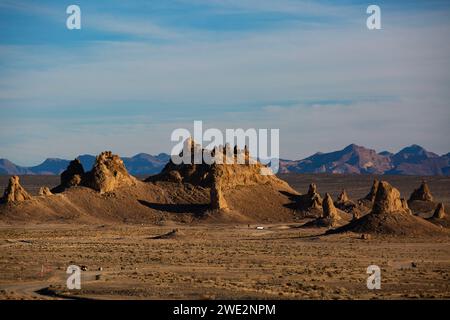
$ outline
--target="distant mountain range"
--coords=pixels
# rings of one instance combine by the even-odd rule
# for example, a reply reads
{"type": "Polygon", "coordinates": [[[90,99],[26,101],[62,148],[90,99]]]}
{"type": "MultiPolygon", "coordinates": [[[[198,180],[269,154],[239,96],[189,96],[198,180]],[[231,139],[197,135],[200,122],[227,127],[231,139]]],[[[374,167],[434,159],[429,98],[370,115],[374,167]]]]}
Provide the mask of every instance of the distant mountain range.
{"type": "MultiPolygon", "coordinates": [[[[67,168],[70,160],[55,158],[48,158],[42,163],[36,166],[28,167],[22,167],[17,165],[6,159],[0,159],[0,175],[58,175],[67,168]]],[[[143,175],[159,173],[165,165],[170,160],[170,155],[163,153],[156,156],[144,153],[140,153],[132,157],[123,157],[122,159],[128,171],[134,175],[143,175]]],[[[94,164],[96,157],[92,155],[81,155],[78,157],[86,172],[90,170],[94,164]]]]}
{"type": "Polygon", "coordinates": [[[300,173],[317,173],[360,174],[381,174],[414,175],[450,175],[450,153],[440,156],[434,153],[429,152],[420,146],[414,145],[404,148],[395,154],[385,151],[378,153],[374,150],[352,144],[341,150],[328,153],[317,153],[309,157],[302,160],[293,161],[289,160],[280,160],[280,171],[283,173],[293,172],[300,173]]]}
{"type": "MultiPolygon", "coordinates": [[[[341,150],[327,153],[317,153],[302,160],[280,160],[280,173],[317,173],[360,174],[383,174],[406,175],[450,175],[450,153],[440,156],[426,150],[420,146],[414,145],[405,148],[394,154],[386,151],[378,153],[374,150],[352,144],[341,150]]],[[[68,165],[70,160],[55,158],[49,158],[39,165],[30,167],[21,167],[6,159],[0,159],[0,175],[59,175],[68,165]]],[[[159,173],[169,160],[171,156],[164,153],[154,156],[143,152],[132,157],[123,157],[124,164],[129,172],[134,175],[147,175],[159,173]]],[[[95,155],[82,155],[78,157],[86,171],[91,169],[95,161],[95,155]]]]}

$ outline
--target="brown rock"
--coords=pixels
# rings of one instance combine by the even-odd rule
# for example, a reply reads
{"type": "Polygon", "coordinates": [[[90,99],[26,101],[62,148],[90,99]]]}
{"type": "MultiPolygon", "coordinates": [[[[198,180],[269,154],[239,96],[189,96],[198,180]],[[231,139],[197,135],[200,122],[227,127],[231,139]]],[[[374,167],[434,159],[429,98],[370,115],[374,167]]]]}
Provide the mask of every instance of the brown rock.
{"type": "Polygon", "coordinates": [[[39,189],[39,195],[42,196],[48,196],[53,195],[53,194],[48,187],[44,186],[39,189]]]}
{"type": "Polygon", "coordinates": [[[343,203],[350,202],[350,200],[347,194],[345,189],[343,189],[337,199],[338,204],[339,203],[343,203]]]}
{"type": "Polygon", "coordinates": [[[404,211],[410,214],[413,214],[408,205],[407,201],[403,198],[401,198],[402,207],[404,211]]]}
{"type": "Polygon", "coordinates": [[[439,202],[434,212],[433,217],[433,218],[438,219],[442,219],[444,218],[446,214],[445,215],[444,204],[439,202]]]}
{"type": "Polygon", "coordinates": [[[373,202],[374,201],[378,190],[379,184],[380,183],[376,178],[373,182],[370,192],[366,195],[363,199],[373,202]]]}
{"type": "Polygon", "coordinates": [[[20,184],[18,176],[13,176],[9,179],[9,183],[4,193],[2,200],[3,202],[7,202],[23,201],[31,199],[31,197],[26,191],[20,184]]]}
{"type": "Polygon", "coordinates": [[[373,214],[385,213],[406,212],[404,205],[400,197],[400,192],[396,188],[392,187],[389,183],[385,181],[381,181],[378,185],[378,189],[376,195],[373,206],[372,211],[373,214]]]}
{"type": "Polygon", "coordinates": [[[364,233],[363,235],[362,233],[360,239],[365,240],[369,240],[371,239],[371,235],[369,234],[364,233]]]}
{"type": "Polygon", "coordinates": [[[337,210],[330,195],[331,194],[326,193],[325,197],[322,204],[323,210],[323,217],[326,218],[330,218],[339,220],[340,218],[338,214],[337,210]]]}
{"type": "Polygon", "coordinates": [[[360,218],[361,218],[361,212],[358,210],[356,210],[352,212],[353,216],[352,215],[352,220],[356,220],[360,218]]]}
{"type": "Polygon", "coordinates": [[[62,172],[60,178],[61,180],[60,187],[64,188],[68,188],[74,186],[80,185],[82,181],[82,178],[85,172],[83,167],[79,159],[75,159],[69,163],[69,165],[66,170],[62,172]]]}
{"type": "Polygon", "coordinates": [[[422,181],[422,183],[419,188],[415,189],[411,195],[408,201],[414,201],[416,200],[433,202],[433,197],[427,184],[425,181],[422,181]]]}
{"type": "Polygon", "coordinates": [[[122,161],[119,156],[115,155],[110,151],[106,151],[97,156],[93,169],[85,175],[86,181],[82,183],[102,193],[109,192],[121,186],[130,186],[136,183],[136,179],[130,175],[128,173],[122,161]]]}
{"type": "Polygon", "coordinates": [[[223,195],[220,184],[216,183],[214,183],[211,187],[210,191],[211,207],[213,209],[218,210],[227,209],[228,207],[227,203],[223,195]]]}

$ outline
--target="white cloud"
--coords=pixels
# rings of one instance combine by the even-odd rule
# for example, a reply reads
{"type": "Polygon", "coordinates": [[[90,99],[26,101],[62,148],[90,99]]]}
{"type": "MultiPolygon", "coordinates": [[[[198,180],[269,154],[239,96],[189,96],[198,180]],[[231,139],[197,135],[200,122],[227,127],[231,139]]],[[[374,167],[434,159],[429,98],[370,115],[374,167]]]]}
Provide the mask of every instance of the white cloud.
{"type": "MultiPolygon", "coordinates": [[[[0,109],[10,108],[9,102],[32,108],[51,105],[72,110],[77,105],[92,105],[122,102],[125,109],[131,101],[148,102],[148,111],[143,118],[123,119],[123,125],[108,125],[108,114],[102,126],[80,126],[71,120],[83,121],[85,115],[81,114],[73,119],[59,119],[59,124],[52,123],[17,126],[0,119],[1,131],[6,140],[20,129],[23,135],[30,137],[8,145],[1,144],[0,156],[16,155],[20,161],[53,155],[65,156],[108,149],[127,155],[139,152],[170,151],[169,135],[173,128],[191,126],[192,121],[204,117],[195,106],[220,107],[220,112],[209,116],[206,125],[226,128],[230,126],[280,128],[282,143],[281,153],[284,157],[301,158],[317,151],[329,151],[353,142],[379,149],[395,150],[408,144],[417,143],[439,153],[449,152],[448,138],[450,62],[449,24],[425,14],[430,24],[413,25],[396,23],[392,15],[380,32],[367,31],[364,22],[337,28],[302,29],[301,25],[269,31],[236,34],[236,38],[224,37],[215,38],[202,32],[182,35],[149,22],[117,23],[108,16],[96,22],[99,29],[136,35],[153,36],[174,40],[166,43],[140,42],[98,42],[82,48],[68,49],[45,46],[7,47],[8,51],[0,49],[2,61],[15,61],[21,65],[9,70],[7,76],[0,76],[0,109]],[[191,115],[184,110],[177,119],[163,121],[154,113],[161,105],[175,112],[182,108],[192,109],[191,115]],[[328,100],[335,103],[313,106],[300,102],[328,100]],[[44,132],[44,136],[33,137],[33,132],[44,132]],[[290,102],[288,108],[280,102],[290,102]],[[266,108],[248,107],[256,105],[266,108]],[[29,62],[30,68],[23,68],[29,62]]],[[[293,4],[289,2],[263,2],[259,8],[266,10],[283,10],[293,4]],[[285,7],[271,8],[268,4],[285,7]]],[[[250,6],[251,2],[227,2],[228,6],[250,6]]]]}

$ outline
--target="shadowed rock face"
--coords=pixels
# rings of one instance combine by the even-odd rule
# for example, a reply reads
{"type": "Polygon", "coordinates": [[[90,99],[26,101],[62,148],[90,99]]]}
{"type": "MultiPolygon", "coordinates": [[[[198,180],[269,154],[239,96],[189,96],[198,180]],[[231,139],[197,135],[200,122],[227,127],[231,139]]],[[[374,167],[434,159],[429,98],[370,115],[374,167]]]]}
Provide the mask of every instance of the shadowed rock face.
{"type": "Polygon", "coordinates": [[[442,219],[444,218],[446,214],[445,215],[444,205],[443,203],[439,203],[436,208],[433,215],[433,218],[438,219],[442,219]]]}
{"type": "Polygon", "coordinates": [[[225,209],[229,207],[225,198],[228,193],[237,187],[241,187],[261,185],[281,186],[288,187],[287,183],[281,180],[271,173],[269,168],[254,159],[251,158],[247,148],[240,150],[236,146],[233,148],[229,145],[217,147],[210,151],[202,148],[191,139],[185,140],[185,147],[183,151],[179,156],[182,157],[184,151],[190,151],[190,155],[191,163],[186,163],[176,164],[171,159],[160,174],[150,177],[145,181],[150,182],[166,181],[180,183],[185,183],[210,189],[211,209],[225,209]],[[205,156],[209,156],[216,161],[211,164],[205,162],[205,156]],[[196,158],[200,160],[199,163],[194,163],[196,158]]]}
{"type": "Polygon", "coordinates": [[[303,211],[308,211],[314,209],[322,210],[322,203],[323,201],[320,195],[317,191],[317,186],[313,183],[309,185],[309,186],[307,194],[303,195],[300,196],[298,204],[298,208],[303,211]]]}
{"type": "Polygon", "coordinates": [[[378,183],[378,188],[372,209],[372,213],[376,214],[385,213],[408,212],[408,208],[404,206],[406,202],[402,201],[400,197],[400,193],[397,189],[393,187],[388,183],[384,181],[378,183]]]}
{"type": "Polygon", "coordinates": [[[373,182],[370,192],[362,199],[367,200],[371,202],[374,202],[379,187],[379,183],[380,183],[376,178],[373,182]]]}
{"type": "Polygon", "coordinates": [[[66,170],[61,173],[61,181],[60,188],[68,188],[74,186],[80,185],[81,184],[83,175],[85,174],[84,169],[79,159],[75,159],[70,162],[69,165],[66,170]]]}
{"type": "Polygon", "coordinates": [[[82,183],[101,193],[113,191],[115,189],[120,186],[129,186],[135,184],[136,180],[135,178],[129,175],[122,161],[119,156],[115,155],[110,151],[104,151],[96,159],[93,169],[85,175],[85,181],[82,183]]]}
{"type": "Polygon", "coordinates": [[[25,189],[20,185],[19,178],[18,176],[13,176],[9,179],[9,183],[4,193],[2,200],[2,202],[6,202],[6,203],[10,202],[23,201],[31,199],[31,197],[25,189]]]}
{"type": "Polygon", "coordinates": [[[425,181],[423,181],[419,188],[415,189],[411,195],[408,201],[414,201],[416,200],[433,202],[433,197],[427,184],[425,181]]]}
{"type": "Polygon", "coordinates": [[[52,190],[52,192],[61,192],[68,188],[76,186],[83,186],[91,188],[101,193],[113,191],[116,188],[122,186],[129,186],[135,184],[136,180],[135,178],[129,175],[120,157],[114,154],[110,151],[105,151],[96,157],[95,163],[91,171],[85,173],[81,162],[77,159],[71,161],[68,167],[61,175],[61,184],[52,190]]]}

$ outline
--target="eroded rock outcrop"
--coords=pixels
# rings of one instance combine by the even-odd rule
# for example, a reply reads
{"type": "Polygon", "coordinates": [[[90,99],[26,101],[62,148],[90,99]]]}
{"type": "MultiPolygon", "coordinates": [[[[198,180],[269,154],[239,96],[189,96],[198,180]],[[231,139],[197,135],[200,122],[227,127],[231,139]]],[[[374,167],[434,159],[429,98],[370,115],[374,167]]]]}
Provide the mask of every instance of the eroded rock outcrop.
{"type": "Polygon", "coordinates": [[[85,174],[83,184],[101,193],[109,192],[114,190],[118,187],[135,185],[136,179],[130,175],[128,173],[121,158],[110,151],[106,151],[98,155],[95,163],[91,171],[85,174]]]}
{"type": "Polygon", "coordinates": [[[80,185],[82,183],[82,179],[85,173],[84,169],[79,159],[73,159],[69,164],[69,165],[66,170],[61,173],[60,180],[60,189],[69,188],[71,187],[80,185]]]}
{"type": "Polygon", "coordinates": [[[220,184],[216,183],[214,183],[211,187],[210,189],[211,209],[216,210],[221,210],[228,209],[228,206],[223,194],[221,188],[220,184]]]}
{"type": "Polygon", "coordinates": [[[325,196],[322,203],[323,212],[322,216],[310,222],[306,223],[303,227],[329,227],[327,228],[336,227],[340,223],[342,219],[339,214],[338,211],[334,205],[332,198],[327,192],[325,196]]]}
{"type": "Polygon", "coordinates": [[[405,207],[406,202],[402,201],[400,197],[400,193],[397,189],[393,187],[388,183],[384,181],[379,182],[372,210],[372,214],[388,213],[403,212],[407,212],[407,206],[405,207]]]}
{"type": "Polygon", "coordinates": [[[444,205],[443,203],[438,203],[438,204],[434,212],[432,217],[436,219],[444,219],[446,216],[445,212],[444,205]]]}
{"type": "Polygon", "coordinates": [[[338,214],[337,210],[329,193],[326,193],[325,197],[322,203],[323,211],[323,217],[326,218],[330,218],[339,220],[340,218],[338,214]]]}
{"type": "Polygon", "coordinates": [[[406,201],[400,197],[400,192],[384,180],[378,183],[378,188],[372,209],[370,213],[335,230],[330,231],[330,233],[337,233],[350,231],[360,233],[365,233],[384,234],[402,236],[441,236],[445,233],[441,229],[426,220],[410,214],[406,201]]]}
{"type": "Polygon", "coordinates": [[[323,201],[320,195],[317,191],[317,188],[316,184],[312,183],[309,186],[308,191],[306,194],[302,195],[299,196],[298,201],[298,210],[305,212],[318,212],[322,210],[322,203],[323,201]]]}
{"type": "Polygon", "coordinates": [[[179,162],[171,159],[160,174],[147,178],[146,182],[171,182],[184,183],[210,189],[211,209],[226,209],[231,206],[226,200],[227,193],[236,189],[236,187],[250,187],[260,185],[269,185],[281,187],[286,189],[290,188],[287,183],[278,178],[271,173],[270,169],[261,163],[251,158],[247,147],[240,149],[236,146],[232,147],[228,144],[224,146],[219,146],[210,151],[202,148],[191,139],[187,139],[184,144],[183,151],[178,155],[180,162],[183,157],[187,161],[177,164],[179,162]]]}
{"type": "Polygon", "coordinates": [[[421,201],[433,202],[433,197],[431,193],[427,183],[423,181],[420,186],[420,187],[414,190],[410,196],[409,201],[408,199],[409,202],[418,200],[421,201]]]}
{"type": "Polygon", "coordinates": [[[345,189],[344,188],[338,196],[337,199],[334,204],[337,208],[343,211],[353,214],[356,213],[353,211],[358,211],[357,215],[358,213],[359,215],[359,210],[357,209],[357,205],[349,198],[347,193],[345,189]]]}
{"type": "Polygon", "coordinates": [[[5,189],[2,201],[7,203],[12,202],[17,202],[21,201],[30,200],[31,199],[31,195],[22,187],[19,181],[19,177],[17,176],[12,176],[9,180],[9,182],[7,188],[5,189]]]}

